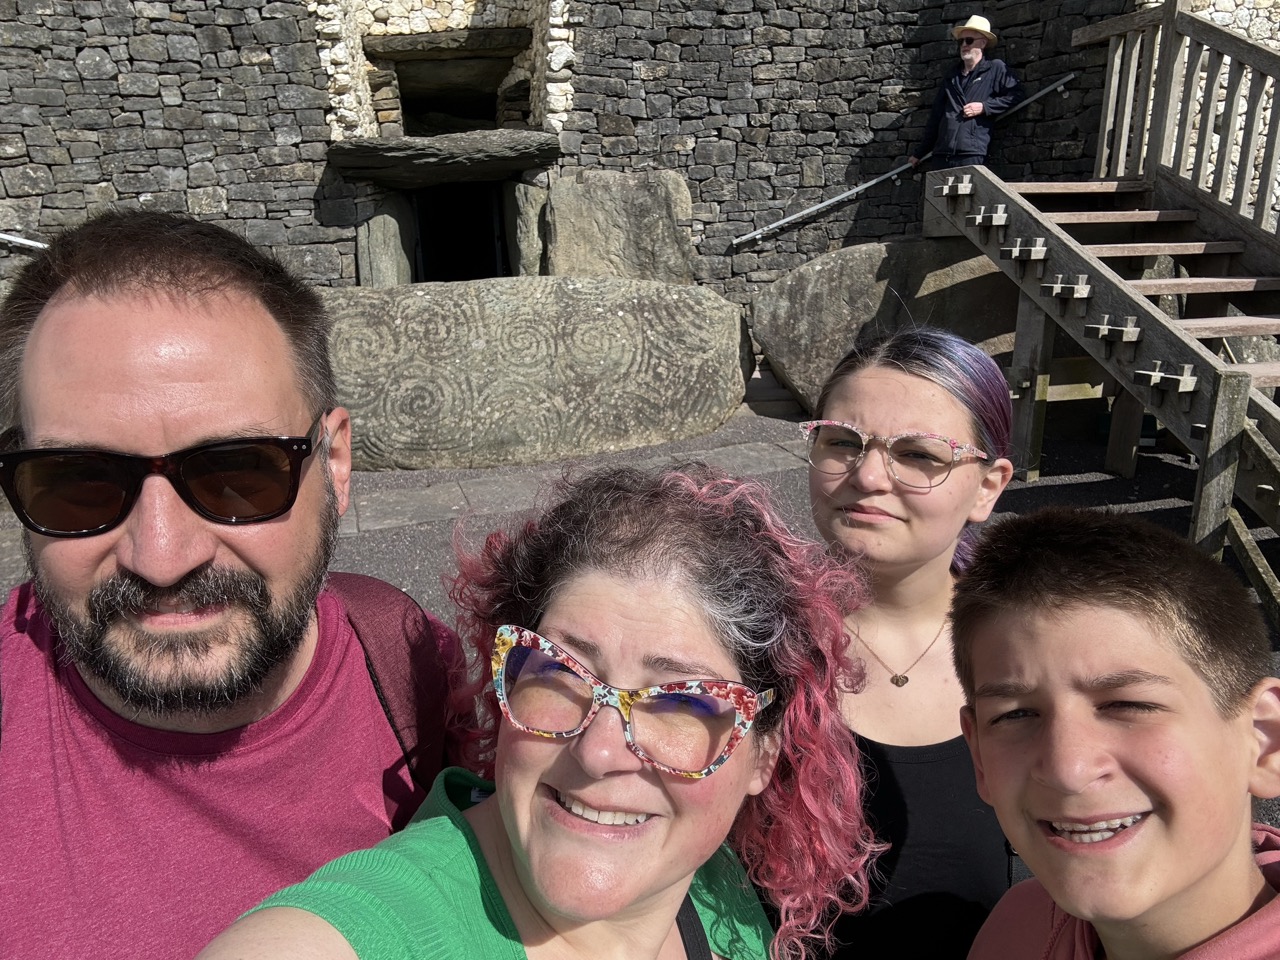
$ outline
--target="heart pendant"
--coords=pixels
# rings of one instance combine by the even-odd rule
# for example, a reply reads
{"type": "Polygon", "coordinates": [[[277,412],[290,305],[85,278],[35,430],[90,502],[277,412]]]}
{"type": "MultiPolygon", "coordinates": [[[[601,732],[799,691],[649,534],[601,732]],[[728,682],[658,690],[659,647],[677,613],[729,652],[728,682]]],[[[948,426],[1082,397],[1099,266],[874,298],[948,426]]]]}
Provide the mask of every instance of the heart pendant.
{"type": "Polygon", "coordinates": [[[896,674],[891,676],[890,681],[892,684],[899,688],[904,686],[909,682],[909,678],[905,675],[901,674],[896,674]]]}

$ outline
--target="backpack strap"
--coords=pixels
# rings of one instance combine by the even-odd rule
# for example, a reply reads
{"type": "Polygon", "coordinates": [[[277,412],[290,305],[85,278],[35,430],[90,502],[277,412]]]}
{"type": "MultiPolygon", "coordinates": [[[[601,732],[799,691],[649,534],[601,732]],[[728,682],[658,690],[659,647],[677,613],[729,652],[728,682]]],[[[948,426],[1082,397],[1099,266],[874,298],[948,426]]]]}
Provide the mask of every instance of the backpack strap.
{"type": "Polygon", "coordinates": [[[326,586],[343,601],[348,619],[363,649],[373,687],[404,754],[409,774],[418,786],[429,791],[435,776],[445,764],[449,677],[460,653],[459,641],[453,631],[397,587],[378,579],[358,574],[330,572],[326,586]]]}

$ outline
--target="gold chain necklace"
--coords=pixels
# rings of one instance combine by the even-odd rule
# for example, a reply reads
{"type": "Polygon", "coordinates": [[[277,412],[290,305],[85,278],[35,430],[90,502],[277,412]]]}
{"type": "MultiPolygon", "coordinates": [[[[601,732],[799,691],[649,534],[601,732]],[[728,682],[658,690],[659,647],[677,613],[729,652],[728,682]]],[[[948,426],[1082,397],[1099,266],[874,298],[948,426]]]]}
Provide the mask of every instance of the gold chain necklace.
{"type": "Polygon", "coordinates": [[[890,682],[896,687],[900,688],[906,685],[909,681],[907,674],[925,657],[940,638],[947,624],[945,616],[933,639],[920,655],[904,670],[899,673],[890,668],[860,635],[859,641],[871,655],[890,675],[890,682]]]}

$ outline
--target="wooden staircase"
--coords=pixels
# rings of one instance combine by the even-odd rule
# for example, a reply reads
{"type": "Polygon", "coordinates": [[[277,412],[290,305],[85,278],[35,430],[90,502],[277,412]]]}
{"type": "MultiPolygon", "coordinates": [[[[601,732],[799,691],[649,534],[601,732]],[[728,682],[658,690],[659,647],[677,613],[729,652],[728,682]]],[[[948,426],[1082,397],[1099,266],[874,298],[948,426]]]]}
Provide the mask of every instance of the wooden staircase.
{"type": "Polygon", "coordinates": [[[1053,356],[1056,330],[1063,329],[1101,370],[1106,392],[1114,398],[1106,468],[1127,477],[1135,472],[1143,415],[1154,414],[1201,463],[1190,536],[1206,549],[1217,553],[1227,538],[1272,612],[1274,622],[1280,622],[1280,584],[1232,502],[1237,497],[1274,530],[1280,530],[1280,412],[1267,393],[1280,383],[1280,361],[1237,363],[1225,338],[1280,335],[1280,275],[1248,270],[1259,262],[1244,258],[1248,250],[1272,249],[1271,264],[1280,271],[1280,242],[1235,219],[1233,237],[1224,237],[1221,224],[1194,207],[1159,203],[1159,193],[1144,181],[1094,181],[1074,183],[1005,183],[982,167],[929,173],[929,200],[936,214],[972,240],[1022,288],[1009,381],[1015,402],[1015,460],[1025,478],[1036,480],[1051,370],[1071,367],[1053,356]]]}
{"type": "MultiPolygon", "coordinates": [[[[1245,239],[1220,240],[1193,236],[1200,216],[1195,209],[1151,209],[1153,189],[1143,181],[1086,181],[1047,183],[1006,183],[1011,191],[1035,204],[1047,222],[1066,227],[1069,234],[1086,226],[1094,236],[1080,248],[1125,276],[1131,289],[1156,303],[1179,327],[1231,363],[1222,342],[1227,337],[1280,335],[1280,313],[1224,313],[1235,306],[1232,295],[1280,292],[1280,276],[1245,276],[1234,273],[1234,259],[1247,250],[1245,239]],[[1056,209],[1064,198],[1096,201],[1096,209],[1063,211],[1056,209]],[[1147,276],[1162,256],[1178,268],[1174,276],[1147,276]],[[1140,236],[1172,223],[1178,225],[1176,238],[1148,239],[1140,236]],[[1107,203],[1117,201],[1142,203],[1144,207],[1105,208],[1107,203]],[[1103,242],[1096,235],[1110,228],[1120,235],[1103,242]]],[[[1251,376],[1253,387],[1270,389],[1280,385],[1280,360],[1240,365],[1251,376]]],[[[1280,310],[1280,297],[1272,306],[1280,310]]]]}
{"type": "Polygon", "coordinates": [[[1190,538],[1215,555],[1228,541],[1273,621],[1280,628],[1280,583],[1265,557],[1280,541],[1280,410],[1270,394],[1280,383],[1280,362],[1237,363],[1229,338],[1280,335],[1280,77],[1280,55],[1191,13],[1189,0],[1165,0],[1165,4],[1090,25],[1072,33],[1075,46],[1108,43],[1094,180],[1086,183],[1005,183],[981,166],[927,173],[924,236],[963,234],[1020,288],[1012,364],[1007,372],[1014,401],[1014,455],[1028,479],[1036,479],[1055,342],[1062,331],[1101,372],[1113,400],[1106,464],[1111,471],[1131,476],[1136,467],[1142,418],[1152,413],[1196,459],[1198,466],[1190,538]]]}

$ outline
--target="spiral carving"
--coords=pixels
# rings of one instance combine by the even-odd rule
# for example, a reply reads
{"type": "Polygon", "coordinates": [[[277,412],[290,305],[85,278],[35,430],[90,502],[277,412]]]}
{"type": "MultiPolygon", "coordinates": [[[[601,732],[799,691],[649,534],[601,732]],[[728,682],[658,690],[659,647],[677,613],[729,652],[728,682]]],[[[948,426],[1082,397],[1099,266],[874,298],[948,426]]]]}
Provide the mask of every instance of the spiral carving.
{"type": "Polygon", "coordinates": [[[742,400],[739,308],[703,288],[604,278],[530,277],[327,293],[336,324],[331,339],[342,402],[352,409],[356,466],[365,469],[487,466],[536,463],[703,434],[721,424],[742,400]]]}

